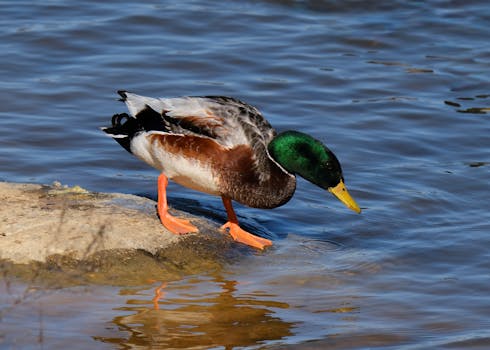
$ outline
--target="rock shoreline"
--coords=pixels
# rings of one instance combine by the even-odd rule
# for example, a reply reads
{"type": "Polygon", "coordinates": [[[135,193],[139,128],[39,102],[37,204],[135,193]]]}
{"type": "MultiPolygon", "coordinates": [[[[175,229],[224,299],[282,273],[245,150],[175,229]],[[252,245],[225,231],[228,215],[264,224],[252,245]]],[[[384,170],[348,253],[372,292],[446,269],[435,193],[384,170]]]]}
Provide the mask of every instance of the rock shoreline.
{"type": "Polygon", "coordinates": [[[176,210],[171,211],[176,215],[190,219],[200,228],[201,233],[182,236],[172,234],[161,225],[155,211],[155,202],[149,199],[127,194],[90,192],[77,186],[69,187],[56,183],[50,186],[33,184],[21,184],[0,182],[0,259],[19,264],[25,264],[33,262],[47,262],[51,256],[67,256],[76,260],[83,260],[101,251],[141,251],[153,255],[183,240],[195,240],[204,239],[214,241],[227,240],[221,233],[217,232],[217,227],[206,220],[194,217],[176,210]]]}

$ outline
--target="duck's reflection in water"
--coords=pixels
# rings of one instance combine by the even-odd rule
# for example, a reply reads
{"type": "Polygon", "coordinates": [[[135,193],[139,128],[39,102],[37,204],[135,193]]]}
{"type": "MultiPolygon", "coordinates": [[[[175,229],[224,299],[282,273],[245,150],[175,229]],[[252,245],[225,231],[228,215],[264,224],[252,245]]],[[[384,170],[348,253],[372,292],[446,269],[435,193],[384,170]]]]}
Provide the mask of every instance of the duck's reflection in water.
{"type": "Polygon", "coordinates": [[[152,293],[148,290],[137,290],[132,294],[148,296],[148,300],[129,299],[126,306],[119,309],[124,315],[115,317],[112,322],[128,336],[117,338],[95,338],[101,341],[118,344],[130,348],[141,346],[166,349],[177,348],[199,348],[222,347],[229,349],[236,347],[250,346],[281,339],[291,335],[294,323],[286,322],[275,315],[277,309],[289,309],[288,304],[274,300],[275,296],[258,291],[242,294],[237,291],[237,281],[225,280],[220,275],[207,278],[202,277],[161,284],[152,288],[152,293]]]}

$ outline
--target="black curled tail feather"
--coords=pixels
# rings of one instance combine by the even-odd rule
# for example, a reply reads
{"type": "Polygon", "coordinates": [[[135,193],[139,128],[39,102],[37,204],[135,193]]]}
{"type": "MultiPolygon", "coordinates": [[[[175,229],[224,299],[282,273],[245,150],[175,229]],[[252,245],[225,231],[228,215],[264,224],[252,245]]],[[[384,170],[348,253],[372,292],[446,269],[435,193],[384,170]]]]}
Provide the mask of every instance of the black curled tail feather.
{"type": "Polygon", "coordinates": [[[141,130],[140,126],[137,120],[131,117],[125,113],[113,115],[111,122],[112,122],[112,126],[103,128],[102,129],[105,133],[112,137],[126,150],[131,153],[130,144],[132,138],[137,132],[141,130]],[[125,119],[124,123],[121,122],[125,119]]]}
{"type": "MultiPolygon", "coordinates": [[[[161,131],[165,132],[169,132],[170,130],[162,114],[155,111],[148,106],[142,110],[134,117],[130,116],[126,113],[112,115],[111,123],[111,127],[101,128],[105,133],[112,137],[124,148],[131,153],[130,143],[134,136],[141,132],[161,131]]],[[[125,99],[125,92],[120,92],[120,95],[125,99]]]]}
{"type": "Polygon", "coordinates": [[[130,117],[127,113],[124,113],[120,114],[114,114],[111,120],[112,126],[114,128],[119,128],[122,126],[121,121],[124,119],[129,119],[130,117]]]}

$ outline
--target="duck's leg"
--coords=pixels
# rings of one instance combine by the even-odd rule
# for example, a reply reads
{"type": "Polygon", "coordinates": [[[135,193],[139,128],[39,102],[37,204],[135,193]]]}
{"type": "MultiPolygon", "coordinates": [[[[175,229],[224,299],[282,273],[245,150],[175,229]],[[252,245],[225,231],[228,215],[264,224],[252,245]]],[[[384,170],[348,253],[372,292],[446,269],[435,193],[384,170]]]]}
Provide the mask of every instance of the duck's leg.
{"type": "Polygon", "coordinates": [[[170,231],[175,234],[183,234],[193,232],[198,232],[198,229],[187,220],[177,218],[172,216],[168,213],[168,209],[166,193],[166,188],[168,184],[168,179],[162,172],[158,178],[158,198],[157,209],[160,219],[161,223],[170,231]]]}
{"type": "Polygon", "coordinates": [[[260,249],[264,249],[264,247],[273,245],[270,240],[256,236],[240,228],[238,222],[237,217],[232,206],[231,199],[226,197],[222,196],[222,200],[225,208],[227,212],[228,220],[222,227],[221,225],[221,230],[225,230],[228,229],[230,234],[234,240],[248,245],[260,249]]]}

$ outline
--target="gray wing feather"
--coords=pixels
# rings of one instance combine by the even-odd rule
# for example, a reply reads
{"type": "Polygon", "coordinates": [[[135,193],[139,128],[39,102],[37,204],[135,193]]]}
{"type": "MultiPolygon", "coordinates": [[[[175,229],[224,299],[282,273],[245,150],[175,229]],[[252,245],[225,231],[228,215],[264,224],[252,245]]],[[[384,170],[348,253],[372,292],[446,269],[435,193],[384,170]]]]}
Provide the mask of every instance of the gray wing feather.
{"type": "Polygon", "coordinates": [[[214,139],[225,147],[230,148],[240,145],[250,145],[254,150],[256,154],[266,154],[266,145],[275,137],[275,131],[267,121],[256,108],[233,98],[218,96],[192,97],[166,98],[152,98],[124,92],[123,100],[126,104],[132,116],[138,119],[138,114],[149,107],[163,116],[162,122],[171,133],[180,134],[190,134],[214,139]]]}

